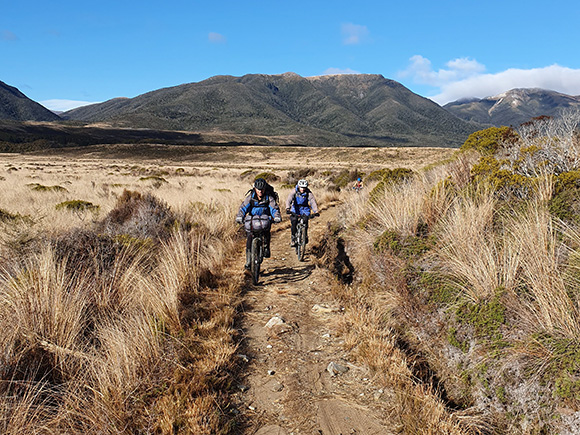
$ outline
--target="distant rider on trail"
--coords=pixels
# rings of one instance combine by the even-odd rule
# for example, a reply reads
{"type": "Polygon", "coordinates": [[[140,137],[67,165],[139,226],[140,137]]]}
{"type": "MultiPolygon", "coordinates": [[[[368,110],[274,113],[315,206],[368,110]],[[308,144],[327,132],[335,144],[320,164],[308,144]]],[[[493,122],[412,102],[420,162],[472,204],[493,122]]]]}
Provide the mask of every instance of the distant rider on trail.
{"type": "MultiPolygon", "coordinates": [[[[298,219],[298,215],[307,216],[318,215],[319,210],[313,193],[312,193],[308,187],[308,181],[304,179],[300,179],[297,184],[294,191],[290,193],[286,201],[286,212],[291,214],[291,246],[296,247],[296,231],[298,219]]],[[[306,230],[308,227],[308,220],[306,220],[306,230]]],[[[308,240],[306,236],[306,243],[308,240]]]]}
{"type": "Polygon", "coordinates": [[[272,187],[262,177],[255,180],[253,188],[248,193],[241,205],[235,219],[237,223],[244,224],[247,235],[246,250],[246,260],[245,269],[250,269],[251,248],[252,244],[253,232],[263,231],[265,236],[264,257],[269,259],[270,255],[271,221],[277,223],[281,222],[281,216],[277,200],[277,195],[272,187]]]}

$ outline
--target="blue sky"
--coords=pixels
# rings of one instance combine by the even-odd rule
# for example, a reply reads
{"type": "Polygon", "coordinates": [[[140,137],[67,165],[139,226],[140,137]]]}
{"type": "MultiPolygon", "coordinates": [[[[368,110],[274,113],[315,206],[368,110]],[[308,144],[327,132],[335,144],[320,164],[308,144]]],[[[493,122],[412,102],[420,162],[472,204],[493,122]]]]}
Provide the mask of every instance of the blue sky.
{"type": "Polygon", "coordinates": [[[290,71],[305,76],[339,73],[372,73],[396,80],[415,92],[442,104],[464,97],[485,97],[518,87],[540,87],[580,96],[580,2],[574,1],[447,0],[351,1],[277,1],[221,1],[167,0],[163,1],[95,0],[0,0],[0,80],[19,89],[30,98],[54,110],[64,110],[89,102],[100,102],[117,97],[133,97],[152,90],[203,80],[215,75],[241,76],[250,73],[279,74],[290,71]]]}

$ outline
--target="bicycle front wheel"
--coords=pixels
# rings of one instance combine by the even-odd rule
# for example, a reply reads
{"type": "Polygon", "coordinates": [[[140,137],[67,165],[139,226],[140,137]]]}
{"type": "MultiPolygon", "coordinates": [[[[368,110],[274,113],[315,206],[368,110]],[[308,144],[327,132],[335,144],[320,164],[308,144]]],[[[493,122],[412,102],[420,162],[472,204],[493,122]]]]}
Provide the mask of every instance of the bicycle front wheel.
{"type": "Polygon", "coordinates": [[[305,244],[306,240],[305,228],[301,227],[298,231],[298,238],[296,250],[297,250],[297,256],[299,261],[303,261],[304,257],[306,242],[305,244]]]}
{"type": "Polygon", "coordinates": [[[253,284],[257,285],[259,281],[261,258],[262,243],[260,238],[255,238],[252,240],[251,251],[251,263],[250,267],[253,284]]]}

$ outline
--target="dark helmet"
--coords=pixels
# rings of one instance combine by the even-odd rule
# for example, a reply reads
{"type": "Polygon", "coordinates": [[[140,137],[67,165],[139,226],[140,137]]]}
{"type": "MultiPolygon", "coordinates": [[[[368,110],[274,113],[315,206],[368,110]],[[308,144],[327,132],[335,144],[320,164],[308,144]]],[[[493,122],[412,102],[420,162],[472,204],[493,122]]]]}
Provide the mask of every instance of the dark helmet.
{"type": "Polygon", "coordinates": [[[258,190],[264,190],[267,184],[265,179],[263,178],[257,178],[254,182],[254,188],[258,190]]]}

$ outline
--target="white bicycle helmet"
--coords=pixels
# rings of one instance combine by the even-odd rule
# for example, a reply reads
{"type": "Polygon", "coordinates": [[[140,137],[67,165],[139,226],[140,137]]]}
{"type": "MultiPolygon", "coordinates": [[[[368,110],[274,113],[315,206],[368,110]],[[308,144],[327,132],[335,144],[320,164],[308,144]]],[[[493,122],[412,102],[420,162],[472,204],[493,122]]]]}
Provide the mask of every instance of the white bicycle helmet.
{"type": "Polygon", "coordinates": [[[304,179],[298,180],[297,187],[301,188],[299,187],[307,188],[308,186],[308,181],[304,179]]]}

